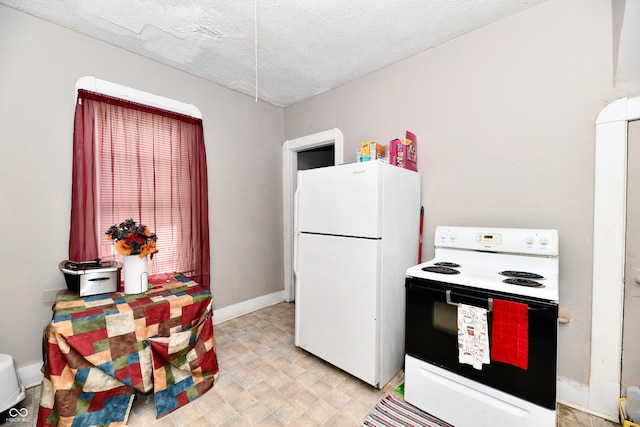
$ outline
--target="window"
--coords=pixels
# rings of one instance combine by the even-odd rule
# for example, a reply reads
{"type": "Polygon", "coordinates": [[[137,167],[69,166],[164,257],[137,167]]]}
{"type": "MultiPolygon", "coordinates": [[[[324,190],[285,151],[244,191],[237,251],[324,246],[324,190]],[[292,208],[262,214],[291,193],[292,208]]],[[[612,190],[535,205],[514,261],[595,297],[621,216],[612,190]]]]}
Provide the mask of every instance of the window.
{"type": "Polygon", "coordinates": [[[120,257],[104,233],[109,227],[130,218],[139,223],[147,225],[158,237],[157,246],[159,251],[149,263],[149,274],[172,272],[183,273],[208,288],[210,267],[209,252],[206,160],[201,120],[196,118],[117,98],[80,89],[78,93],[75,121],[71,228],[69,250],[70,259],[79,261],[103,258],[120,257]]]}

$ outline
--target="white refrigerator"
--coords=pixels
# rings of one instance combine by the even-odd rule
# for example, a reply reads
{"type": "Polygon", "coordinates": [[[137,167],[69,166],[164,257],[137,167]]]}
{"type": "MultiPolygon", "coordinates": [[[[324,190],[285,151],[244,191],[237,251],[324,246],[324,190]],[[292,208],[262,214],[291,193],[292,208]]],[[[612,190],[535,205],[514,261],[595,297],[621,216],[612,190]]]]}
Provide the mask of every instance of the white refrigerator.
{"type": "Polygon", "coordinates": [[[300,171],[294,201],[294,256],[293,265],[295,281],[295,345],[372,385],[381,388],[402,369],[404,356],[405,272],[408,267],[417,264],[419,251],[421,179],[419,174],[378,160],[300,171]]]}

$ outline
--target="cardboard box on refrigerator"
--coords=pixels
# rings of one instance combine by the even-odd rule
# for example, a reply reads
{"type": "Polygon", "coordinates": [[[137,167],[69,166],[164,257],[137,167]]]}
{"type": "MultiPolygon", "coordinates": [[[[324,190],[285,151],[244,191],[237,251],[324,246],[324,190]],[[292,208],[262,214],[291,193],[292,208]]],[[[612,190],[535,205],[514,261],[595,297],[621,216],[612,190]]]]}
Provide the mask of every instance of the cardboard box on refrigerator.
{"type": "Polygon", "coordinates": [[[389,145],[390,153],[390,163],[399,167],[405,168],[410,170],[417,171],[417,137],[412,133],[406,130],[406,137],[401,139],[395,139],[391,141],[389,145]]]}
{"type": "Polygon", "coordinates": [[[371,141],[364,141],[361,145],[360,161],[364,162],[365,161],[376,160],[384,157],[385,151],[385,147],[381,145],[371,141]]]}

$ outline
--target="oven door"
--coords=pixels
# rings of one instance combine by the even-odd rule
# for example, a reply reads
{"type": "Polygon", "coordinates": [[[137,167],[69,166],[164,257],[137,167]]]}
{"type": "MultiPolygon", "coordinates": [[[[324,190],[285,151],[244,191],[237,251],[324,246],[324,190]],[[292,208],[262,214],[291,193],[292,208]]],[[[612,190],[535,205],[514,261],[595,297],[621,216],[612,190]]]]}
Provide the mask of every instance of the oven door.
{"type": "MultiPolygon", "coordinates": [[[[556,365],[558,304],[551,302],[499,292],[491,292],[480,289],[409,277],[406,280],[406,323],[405,348],[407,354],[465,377],[547,408],[556,409],[556,365]],[[505,363],[492,361],[478,370],[467,364],[459,363],[457,335],[457,302],[489,309],[489,298],[523,303],[528,305],[528,366],[527,370],[505,363]]],[[[489,335],[491,348],[491,329],[492,313],[488,312],[489,335]]]]}

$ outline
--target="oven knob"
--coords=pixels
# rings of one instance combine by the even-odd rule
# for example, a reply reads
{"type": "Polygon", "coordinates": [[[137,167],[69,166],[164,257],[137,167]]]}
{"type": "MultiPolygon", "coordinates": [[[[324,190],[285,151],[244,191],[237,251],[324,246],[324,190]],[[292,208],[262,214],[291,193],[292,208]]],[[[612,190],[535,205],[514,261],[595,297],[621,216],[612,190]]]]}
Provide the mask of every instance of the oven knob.
{"type": "Polygon", "coordinates": [[[457,238],[457,234],[452,232],[451,234],[450,232],[450,236],[449,236],[451,240],[455,240],[457,238]]]}
{"type": "Polygon", "coordinates": [[[440,239],[444,241],[444,239],[445,241],[447,237],[447,233],[443,231],[443,232],[440,233],[440,239]]]}
{"type": "Polygon", "coordinates": [[[548,244],[549,243],[548,238],[543,236],[543,237],[540,238],[540,244],[544,246],[548,244]]]}
{"type": "Polygon", "coordinates": [[[533,237],[529,236],[527,238],[526,236],[525,243],[528,245],[532,245],[534,242],[535,241],[533,237]]]}

